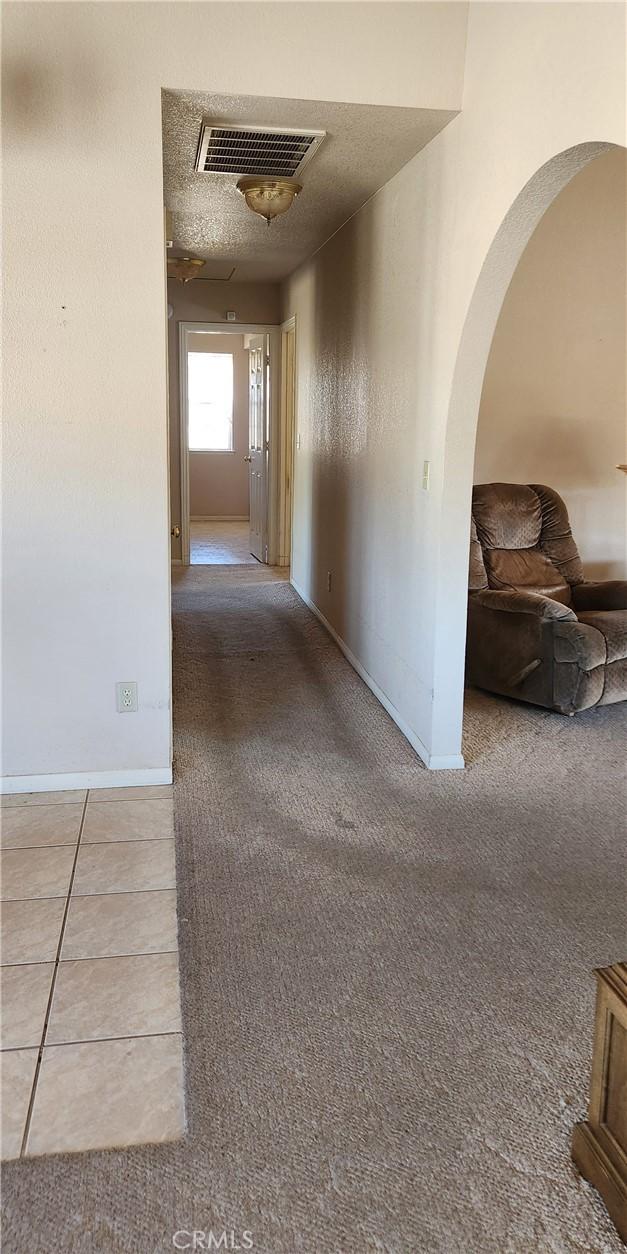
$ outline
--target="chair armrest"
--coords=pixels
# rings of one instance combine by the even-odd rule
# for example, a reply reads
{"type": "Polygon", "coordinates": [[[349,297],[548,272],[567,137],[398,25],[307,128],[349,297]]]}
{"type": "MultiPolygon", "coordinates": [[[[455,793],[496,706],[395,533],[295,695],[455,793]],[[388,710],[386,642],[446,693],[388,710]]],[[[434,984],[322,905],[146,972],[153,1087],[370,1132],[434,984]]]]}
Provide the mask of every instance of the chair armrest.
{"type": "Polygon", "coordinates": [[[557,663],[575,663],[581,671],[588,672],[605,664],[607,656],[605,638],[601,632],[593,626],[577,621],[557,622],[552,629],[554,658],[557,663]]]}
{"type": "Polygon", "coordinates": [[[600,582],[587,582],[572,587],[574,610],[614,610],[627,609],[627,581],[615,580],[600,582]]]}
{"type": "Polygon", "coordinates": [[[599,680],[602,687],[602,664],[605,659],[605,639],[600,631],[581,622],[570,607],[540,594],[514,590],[490,590],[477,591],[469,596],[466,660],[468,680],[471,684],[568,713],[595,703],[599,696],[597,680],[586,677],[600,667],[599,680]]]}
{"type": "Polygon", "coordinates": [[[514,613],[523,613],[532,615],[543,620],[559,620],[576,621],[576,614],[569,606],[541,594],[517,590],[504,590],[488,589],[472,593],[470,598],[473,603],[488,609],[514,613]]]}

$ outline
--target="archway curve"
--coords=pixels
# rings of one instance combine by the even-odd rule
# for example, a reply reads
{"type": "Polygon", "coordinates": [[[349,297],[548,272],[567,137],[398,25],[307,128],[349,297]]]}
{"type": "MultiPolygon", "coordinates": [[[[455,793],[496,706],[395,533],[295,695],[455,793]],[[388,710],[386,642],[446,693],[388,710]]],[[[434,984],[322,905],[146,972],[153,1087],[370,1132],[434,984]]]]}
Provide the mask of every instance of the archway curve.
{"type": "Polygon", "coordinates": [[[454,368],[445,439],[439,570],[436,605],[432,750],[433,758],[463,766],[461,755],[470,511],[476,438],[483,382],[498,318],[512,277],[534,230],[553,201],[579,171],[606,152],[622,146],[611,142],[589,141],[561,151],[542,165],[522,188],[502,222],[485,257],[467,310],[454,368]]]}

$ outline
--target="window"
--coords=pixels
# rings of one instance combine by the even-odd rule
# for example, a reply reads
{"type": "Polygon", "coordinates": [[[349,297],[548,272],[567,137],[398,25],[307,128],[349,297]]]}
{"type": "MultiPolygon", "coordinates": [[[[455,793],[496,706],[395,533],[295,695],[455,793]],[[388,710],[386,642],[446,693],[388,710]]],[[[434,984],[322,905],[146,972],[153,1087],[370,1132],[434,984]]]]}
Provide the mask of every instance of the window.
{"type": "Polygon", "coordinates": [[[187,357],[188,383],[188,431],[190,451],[233,451],[233,354],[198,352],[189,352],[187,357]]]}

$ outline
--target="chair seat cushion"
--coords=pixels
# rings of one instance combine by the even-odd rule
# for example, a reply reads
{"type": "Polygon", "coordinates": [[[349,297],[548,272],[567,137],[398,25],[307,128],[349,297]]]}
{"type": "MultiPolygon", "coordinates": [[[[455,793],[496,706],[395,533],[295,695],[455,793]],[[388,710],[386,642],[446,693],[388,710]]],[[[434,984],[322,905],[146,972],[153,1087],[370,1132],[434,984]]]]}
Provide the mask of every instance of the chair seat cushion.
{"type": "Polygon", "coordinates": [[[627,658],[627,610],[593,611],[579,611],[577,617],[579,621],[597,629],[605,638],[607,654],[607,662],[610,663],[627,658]]]}

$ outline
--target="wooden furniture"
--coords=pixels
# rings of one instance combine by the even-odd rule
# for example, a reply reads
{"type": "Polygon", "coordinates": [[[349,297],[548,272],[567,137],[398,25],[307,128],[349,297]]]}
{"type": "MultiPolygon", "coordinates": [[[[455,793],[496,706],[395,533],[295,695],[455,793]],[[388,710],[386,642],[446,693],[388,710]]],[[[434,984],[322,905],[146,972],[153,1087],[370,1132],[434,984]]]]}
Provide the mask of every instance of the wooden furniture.
{"type": "Polygon", "coordinates": [[[620,963],[596,971],[598,981],[592,1071],[588,1120],[577,1125],[573,1131],[572,1156],[582,1175],[598,1190],[623,1241],[627,1244],[627,963],[620,963]]]}

